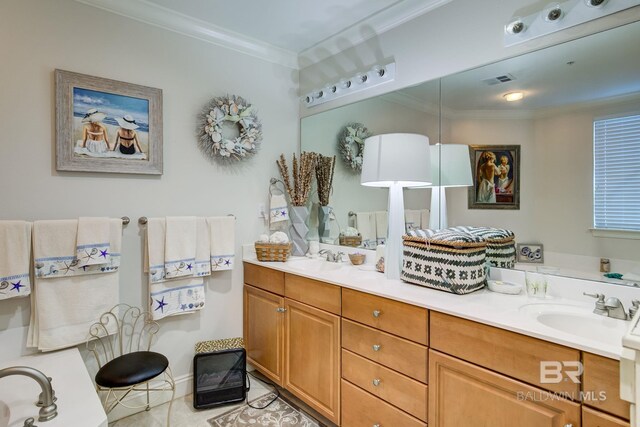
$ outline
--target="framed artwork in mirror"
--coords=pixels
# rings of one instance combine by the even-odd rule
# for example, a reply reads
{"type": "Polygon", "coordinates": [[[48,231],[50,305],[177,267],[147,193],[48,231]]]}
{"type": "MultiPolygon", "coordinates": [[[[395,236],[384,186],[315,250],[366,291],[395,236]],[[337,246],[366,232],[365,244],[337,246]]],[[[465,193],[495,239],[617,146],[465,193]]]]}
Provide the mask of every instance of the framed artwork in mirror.
{"type": "Polygon", "coordinates": [[[517,257],[516,262],[521,263],[544,263],[544,251],[543,244],[533,243],[518,243],[517,246],[517,257]]]}
{"type": "Polygon", "coordinates": [[[73,171],[148,174],[162,175],[163,158],[162,117],[162,90],[138,85],[55,69],[56,99],[56,170],[61,171],[73,171]]]}
{"type": "Polygon", "coordinates": [[[520,145],[470,145],[470,158],[474,184],[468,189],[468,209],[511,209],[518,210],[520,206],[520,145]]]}

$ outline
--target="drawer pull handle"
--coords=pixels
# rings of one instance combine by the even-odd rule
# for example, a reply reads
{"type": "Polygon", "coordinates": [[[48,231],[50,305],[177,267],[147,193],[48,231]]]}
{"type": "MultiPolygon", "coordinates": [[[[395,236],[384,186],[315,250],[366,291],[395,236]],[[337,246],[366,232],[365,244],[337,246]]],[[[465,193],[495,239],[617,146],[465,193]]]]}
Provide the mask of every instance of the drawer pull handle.
{"type": "Polygon", "coordinates": [[[282,313],[286,312],[286,308],[281,307],[277,307],[279,308],[276,308],[276,312],[281,313],[282,313]]]}
{"type": "Polygon", "coordinates": [[[568,423],[563,426],[565,427],[573,427],[573,424],[572,423],[568,423]]]}
{"type": "Polygon", "coordinates": [[[372,347],[373,351],[377,351],[376,352],[380,350],[381,349],[381,345],[377,344],[374,344],[372,347]]]}
{"type": "Polygon", "coordinates": [[[381,425],[377,423],[372,426],[374,427],[381,427],[381,425]]]}
{"type": "Polygon", "coordinates": [[[381,381],[380,379],[373,379],[372,384],[377,387],[378,386],[380,385],[381,381]]]}
{"type": "Polygon", "coordinates": [[[382,313],[380,310],[373,310],[372,314],[374,318],[379,318],[382,313]]]}

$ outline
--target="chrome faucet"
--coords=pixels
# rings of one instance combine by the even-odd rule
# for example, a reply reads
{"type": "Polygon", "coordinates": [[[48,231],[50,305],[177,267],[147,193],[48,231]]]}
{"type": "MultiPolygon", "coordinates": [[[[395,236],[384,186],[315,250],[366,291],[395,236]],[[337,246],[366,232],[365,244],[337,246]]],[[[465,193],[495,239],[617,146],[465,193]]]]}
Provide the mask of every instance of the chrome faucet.
{"type": "Polygon", "coordinates": [[[345,254],[343,252],[339,252],[335,254],[333,254],[331,250],[325,249],[323,249],[319,251],[320,256],[321,255],[325,255],[326,253],[326,260],[330,262],[338,263],[343,261],[341,257],[345,254]]]}
{"type": "Polygon", "coordinates": [[[57,405],[54,403],[56,399],[54,391],[51,384],[51,379],[39,370],[30,367],[22,366],[15,366],[0,370],[0,379],[4,377],[15,375],[22,375],[34,379],[40,386],[42,391],[39,396],[39,401],[35,405],[40,407],[38,421],[43,422],[49,421],[57,416],[57,405]]]}
{"type": "Polygon", "coordinates": [[[627,320],[628,316],[621,301],[615,297],[610,297],[605,300],[605,295],[597,293],[598,294],[590,294],[583,291],[583,295],[591,297],[597,299],[593,313],[617,319],[622,320],[627,320]]]}

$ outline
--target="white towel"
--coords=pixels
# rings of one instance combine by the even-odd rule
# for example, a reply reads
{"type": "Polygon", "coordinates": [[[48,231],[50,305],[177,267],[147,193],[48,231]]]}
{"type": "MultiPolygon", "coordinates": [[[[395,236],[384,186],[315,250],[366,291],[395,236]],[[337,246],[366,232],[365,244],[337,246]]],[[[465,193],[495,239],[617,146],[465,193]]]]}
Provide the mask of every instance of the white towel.
{"type": "Polygon", "coordinates": [[[210,250],[210,233],[206,218],[202,217],[198,217],[196,220],[196,256],[194,276],[200,277],[205,276],[209,276],[211,273],[210,250]]]}
{"type": "Polygon", "coordinates": [[[210,231],[211,247],[210,258],[212,271],[233,270],[235,261],[235,222],[236,220],[234,216],[227,216],[223,217],[211,217],[207,218],[210,231]]]}
{"type": "Polygon", "coordinates": [[[284,194],[272,194],[270,200],[270,215],[269,219],[271,225],[277,224],[277,223],[289,220],[288,207],[285,196],[284,194]]]}
{"type": "MultiPolygon", "coordinates": [[[[83,272],[83,268],[71,264],[75,255],[78,220],[61,220],[59,221],[36,221],[33,228],[34,258],[45,265],[39,268],[49,274],[36,275],[32,305],[32,313],[27,345],[45,351],[60,349],[86,342],[89,327],[104,313],[119,303],[119,276],[117,267],[103,267],[102,271],[83,272]],[[61,265],[66,266],[60,270],[55,269],[61,265]],[[71,254],[66,256],[60,254],[71,254]]],[[[112,253],[110,266],[116,259],[119,265],[122,236],[122,220],[118,218],[109,220],[110,228],[109,242],[112,253]]],[[[87,270],[94,268],[85,266],[87,270]]]]}
{"type": "Polygon", "coordinates": [[[420,210],[420,228],[423,229],[427,229],[429,228],[430,216],[430,210],[426,209],[422,209],[424,210],[420,210]]]}
{"type": "Polygon", "coordinates": [[[362,237],[362,245],[366,248],[374,248],[376,245],[376,217],[374,213],[370,212],[357,212],[356,215],[357,228],[362,237]]]}
{"type": "Polygon", "coordinates": [[[164,267],[167,280],[168,279],[194,275],[195,260],[196,254],[196,217],[166,217],[165,232],[164,267]]]}
{"type": "Polygon", "coordinates": [[[421,214],[420,210],[410,210],[406,209],[405,212],[405,232],[407,233],[412,230],[420,229],[421,223],[421,214]]]}
{"type": "Polygon", "coordinates": [[[76,257],[78,261],[78,268],[87,265],[108,264],[110,260],[110,246],[109,242],[110,230],[110,222],[109,218],[103,217],[90,218],[84,217],[79,217],[78,222],[76,252],[76,257]]]}
{"type": "MultiPolygon", "coordinates": [[[[168,281],[165,274],[164,256],[165,258],[165,228],[166,222],[165,218],[149,218],[147,223],[146,232],[145,269],[148,273],[149,281],[150,309],[153,319],[157,320],[168,316],[192,312],[202,309],[205,303],[205,290],[203,277],[192,277],[175,279],[168,281]]],[[[203,217],[198,234],[204,231],[205,238],[198,241],[206,247],[205,254],[199,256],[204,256],[206,260],[205,264],[210,265],[209,256],[208,235],[209,231],[203,217]]],[[[204,267],[200,272],[205,272],[207,267],[204,267]]],[[[195,221],[197,228],[199,221],[195,221]]]]}
{"type": "Polygon", "coordinates": [[[384,245],[388,234],[388,215],[387,211],[375,211],[376,231],[376,245],[384,245]]]}
{"type": "Polygon", "coordinates": [[[16,297],[28,296],[31,292],[30,269],[31,243],[31,230],[32,224],[24,221],[6,221],[0,221],[0,300],[16,297]]]}

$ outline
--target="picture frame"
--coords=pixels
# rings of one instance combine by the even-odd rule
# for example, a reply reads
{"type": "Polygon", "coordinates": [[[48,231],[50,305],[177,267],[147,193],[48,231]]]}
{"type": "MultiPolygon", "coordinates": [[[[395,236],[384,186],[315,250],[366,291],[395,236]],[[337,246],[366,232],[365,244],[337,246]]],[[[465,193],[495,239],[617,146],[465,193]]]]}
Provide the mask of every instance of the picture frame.
{"type": "Polygon", "coordinates": [[[162,90],[135,84],[56,69],[55,74],[56,116],[56,170],[61,171],[141,174],[161,175],[163,171],[163,141],[162,90]]]}
{"type": "Polygon", "coordinates": [[[516,250],[516,262],[521,263],[529,263],[544,264],[544,248],[543,244],[535,243],[518,243],[516,250]]]}
{"type": "Polygon", "coordinates": [[[470,157],[473,179],[473,185],[468,188],[468,209],[503,209],[520,210],[520,145],[470,145],[470,157]]]}

